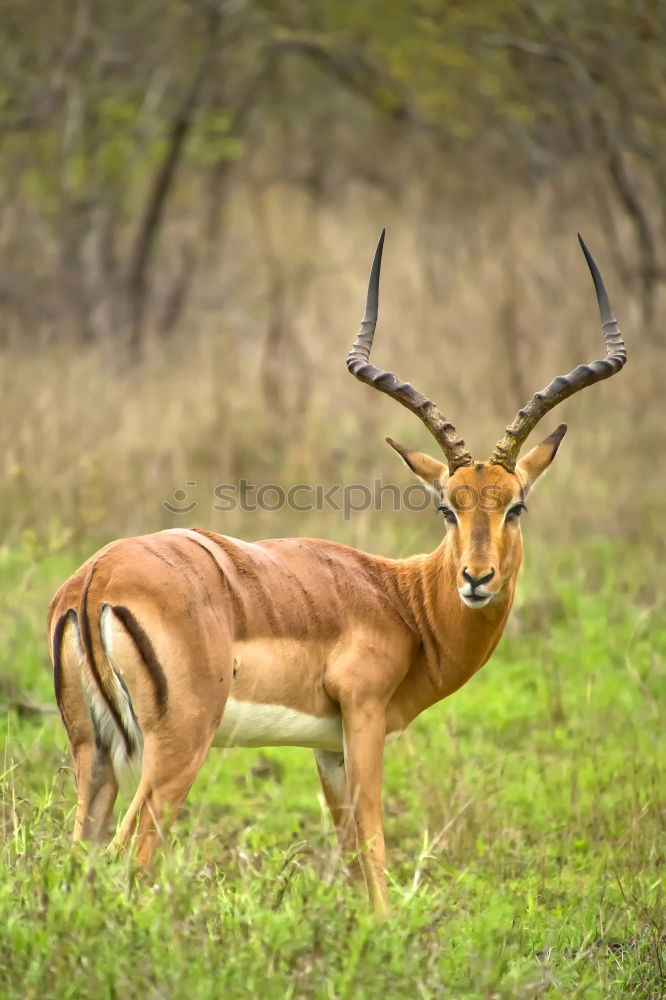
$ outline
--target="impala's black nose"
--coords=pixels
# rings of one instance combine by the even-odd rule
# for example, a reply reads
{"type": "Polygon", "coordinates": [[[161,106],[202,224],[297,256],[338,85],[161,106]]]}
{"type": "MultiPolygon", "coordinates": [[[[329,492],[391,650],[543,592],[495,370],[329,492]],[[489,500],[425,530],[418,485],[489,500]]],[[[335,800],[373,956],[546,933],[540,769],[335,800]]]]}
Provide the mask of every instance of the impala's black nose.
{"type": "Polygon", "coordinates": [[[484,575],[480,577],[475,577],[470,574],[466,566],[462,574],[464,579],[471,585],[472,589],[474,589],[487,583],[494,577],[495,573],[494,569],[492,568],[484,575]]]}

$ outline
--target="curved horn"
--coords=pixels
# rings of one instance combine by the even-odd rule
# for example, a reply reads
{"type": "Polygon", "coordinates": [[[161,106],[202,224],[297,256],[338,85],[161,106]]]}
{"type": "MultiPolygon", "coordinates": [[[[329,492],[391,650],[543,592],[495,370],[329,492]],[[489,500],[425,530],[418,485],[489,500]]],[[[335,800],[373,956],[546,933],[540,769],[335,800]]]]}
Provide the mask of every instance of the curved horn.
{"type": "Polygon", "coordinates": [[[446,419],[434,403],[408,383],[401,380],[390,372],[380,369],[368,363],[377,321],[379,281],[385,230],[382,230],[373,261],[369,283],[364,318],[347,360],[348,370],[361,381],[389,395],[419,417],[435,438],[446,455],[450,474],[460,467],[473,464],[472,458],[451,422],[446,419]]]}
{"type": "Polygon", "coordinates": [[[580,234],[577,235],[591,273],[597,297],[606,349],[606,357],[585,365],[581,365],[566,375],[558,376],[544,389],[536,394],[518,413],[512,424],[507,427],[504,437],[498,442],[490,459],[491,464],[499,464],[510,472],[514,471],[520,448],[532,430],[544,415],[562,401],[585,387],[607,378],[619,371],[624,366],[627,357],[624,342],[614,315],[599,271],[580,234]]]}

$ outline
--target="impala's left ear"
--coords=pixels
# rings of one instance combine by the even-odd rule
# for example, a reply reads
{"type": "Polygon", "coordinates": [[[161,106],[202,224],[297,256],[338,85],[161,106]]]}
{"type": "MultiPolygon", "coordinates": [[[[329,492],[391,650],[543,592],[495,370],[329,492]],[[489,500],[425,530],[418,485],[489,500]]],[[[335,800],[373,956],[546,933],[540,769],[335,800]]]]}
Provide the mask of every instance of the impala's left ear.
{"type": "Polygon", "coordinates": [[[519,460],[516,467],[516,473],[523,487],[527,493],[550,465],[554,458],[561,442],[567,430],[567,425],[561,423],[556,430],[519,460]]]}
{"type": "Polygon", "coordinates": [[[448,473],[448,469],[446,465],[438,461],[425,453],[407,448],[387,436],[386,440],[398,453],[411,470],[419,477],[428,490],[437,497],[441,498],[448,473]]]}

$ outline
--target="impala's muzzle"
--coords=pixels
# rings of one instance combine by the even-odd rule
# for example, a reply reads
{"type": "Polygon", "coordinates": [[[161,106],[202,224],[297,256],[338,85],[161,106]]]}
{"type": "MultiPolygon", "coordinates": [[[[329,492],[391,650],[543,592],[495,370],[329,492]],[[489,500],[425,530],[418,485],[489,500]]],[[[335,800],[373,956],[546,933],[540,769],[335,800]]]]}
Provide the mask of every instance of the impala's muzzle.
{"type": "Polygon", "coordinates": [[[470,608],[481,608],[487,605],[496,594],[497,590],[492,590],[487,586],[496,576],[495,569],[491,567],[484,572],[476,570],[474,574],[467,567],[463,567],[461,575],[464,582],[458,589],[462,601],[470,608]]]}

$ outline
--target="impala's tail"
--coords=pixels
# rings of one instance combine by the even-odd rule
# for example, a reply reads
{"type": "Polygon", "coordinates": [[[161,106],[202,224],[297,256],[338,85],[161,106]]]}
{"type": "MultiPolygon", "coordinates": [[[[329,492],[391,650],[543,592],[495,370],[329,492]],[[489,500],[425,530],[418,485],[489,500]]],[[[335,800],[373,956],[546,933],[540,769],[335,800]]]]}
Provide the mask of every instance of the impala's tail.
{"type": "Polygon", "coordinates": [[[140,767],[143,747],[143,737],[128,687],[121,672],[114,663],[112,652],[111,608],[107,605],[103,605],[98,623],[92,620],[88,600],[95,569],[93,564],[82,593],[80,608],[80,635],[88,671],[83,673],[87,697],[96,735],[110,754],[116,776],[118,780],[129,765],[140,767]]]}

